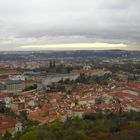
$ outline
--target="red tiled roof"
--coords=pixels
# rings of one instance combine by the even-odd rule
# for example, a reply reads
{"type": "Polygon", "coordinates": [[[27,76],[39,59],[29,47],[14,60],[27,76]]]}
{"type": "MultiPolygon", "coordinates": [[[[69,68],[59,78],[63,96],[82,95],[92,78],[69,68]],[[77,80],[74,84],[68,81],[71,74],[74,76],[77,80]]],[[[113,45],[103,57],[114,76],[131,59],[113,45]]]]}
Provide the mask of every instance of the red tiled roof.
{"type": "Polygon", "coordinates": [[[79,99],[79,101],[90,101],[95,99],[91,96],[87,96],[89,97],[84,97],[79,99]]]}
{"type": "Polygon", "coordinates": [[[41,115],[30,113],[32,114],[29,114],[28,118],[33,120],[44,121],[48,121],[49,119],[49,117],[47,116],[39,116],[41,115]]]}
{"type": "Polygon", "coordinates": [[[133,107],[140,108],[140,102],[132,102],[128,104],[131,105],[133,107]]]}
{"type": "Polygon", "coordinates": [[[136,92],[140,92],[140,88],[132,88],[131,90],[136,92]]]}
{"type": "Polygon", "coordinates": [[[15,70],[12,70],[8,69],[10,70],[0,70],[0,75],[7,74],[15,74],[19,73],[15,70]]]}
{"type": "Polygon", "coordinates": [[[140,87],[140,82],[122,82],[121,81],[120,86],[125,87],[129,87],[136,88],[140,87]]]}
{"type": "Polygon", "coordinates": [[[0,77],[0,82],[4,82],[8,80],[10,78],[4,77],[0,77]]]}
{"type": "Polygon", "coordinates": [[[0,99],[2,99],[6,97],[10,97],[13,96],[8,93],[0,93],[0,99]]]}
{"type": "Polygon", "coordinates": [[[17,122],[17,120],[15,119],[10,118],[4,115],[0,115],[0,131],[4,130],[2,129],[7,129],[12,127],[16,127],[15,126],[17,122]]]}
{"type": "Polygon", "coordinates": [[[138,96],[127,93],[121,92],[116,92],[118,93],[114,93],[114,95],[119,97],[120,98],[124,99],[125,98],[138,99],[140,99],[140,97],[138,97],[138,96]]]}
{"type": "Polygon", "coordinates": [[[0,67],[4,68],[2,67],[9,67],[11,65],[6,63],[1,63],[0,66],[0,67]]]}
{"type": "Polygon", "coordinates": [[[97,109],[99,109],[103,111],[107,109],[111,109],[117,112],[119,112],[120,108],[120,105],[118,104],[113,103],[111,104],[104,104],[92,105],[92,108],[96,110],[97,109]]]}

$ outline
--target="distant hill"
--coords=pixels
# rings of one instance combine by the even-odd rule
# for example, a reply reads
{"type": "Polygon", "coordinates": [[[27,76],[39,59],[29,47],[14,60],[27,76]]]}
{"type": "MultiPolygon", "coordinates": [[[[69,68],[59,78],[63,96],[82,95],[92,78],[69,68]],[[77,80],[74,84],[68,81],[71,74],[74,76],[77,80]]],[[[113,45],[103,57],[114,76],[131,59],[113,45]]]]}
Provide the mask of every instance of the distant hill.
{"type": "Polygon", "coordinates": [[[116,50],[96,50],[93,51],[89,50],[91,51],[82,50],[79,50],[75,51],[29,51],[19,52],[21,51],[13,52],[0,52],[0,60],[6,60],[11,59],[9,60],[24,59],[32,59],[37,57],[38,58],[49,58],[56,57],[54,58],[75,57],[73,58],[80,57],[84,58],[89,57],[101,57],[99,58],[104,57],[112,58],[117,57],[127,57],[129,58],[140,57],[140,51],[132,51],[116,50]]]}

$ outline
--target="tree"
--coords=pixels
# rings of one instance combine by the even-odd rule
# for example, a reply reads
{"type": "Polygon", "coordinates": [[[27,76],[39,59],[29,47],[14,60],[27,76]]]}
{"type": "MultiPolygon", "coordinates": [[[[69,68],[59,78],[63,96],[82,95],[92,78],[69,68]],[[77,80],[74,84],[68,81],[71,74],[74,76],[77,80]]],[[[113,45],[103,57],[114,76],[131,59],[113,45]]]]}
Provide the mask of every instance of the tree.
{"type": "Polygon", "coordinates": [[[20,140],[37,140],[37,133],[34,131],[31,131],[27,132],[23,135],[21,136],[20,140]]]}
{"type": "Polygon", "coordinates": [[[10,133],[7,131],[6,131],[3,137],[4,140],[9,140],[11,137],[12,136],[11,133],[10,133]]]}
{"type": "Polygon", "coordinates": [[[24,110],[20,112],[20,114],[24,120],[27,120],[27,112],[28,111],[24,110]]]}
{"type": "Polygon", "coordinates": [[[34,85],[27,87],[24,89],[23,90],[23,91],[27,91],[35,89],[37,89],[37,84],[34,84],[34,85]]]}
{"type": "Polygon", "coordinates": [[[61,115],[59,114],[57,114],[54,119],[56,123],[57,121],[57,123],[61,122],[61,115]]]}
{"type": "Polygon", "coordinates": [[[1,102],[0,105],[0,113],[4,113],[4,106],[1,102]]]}

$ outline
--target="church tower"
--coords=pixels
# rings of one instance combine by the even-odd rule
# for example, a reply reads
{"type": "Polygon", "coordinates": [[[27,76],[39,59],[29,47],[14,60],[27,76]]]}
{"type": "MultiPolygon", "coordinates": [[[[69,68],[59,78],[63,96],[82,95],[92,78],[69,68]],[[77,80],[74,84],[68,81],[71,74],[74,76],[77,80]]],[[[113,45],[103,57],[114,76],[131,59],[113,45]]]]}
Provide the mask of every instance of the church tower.
{"type": "Polygon", "coordinates": [[[54,59],[53,61],[53,68],[57,67],[56,66],[56,63],[54,59]]]}
{"type": "Polygon", "coordinates": [[[52,68],[52,60],[50,60],[49,68],[52,68]]]}

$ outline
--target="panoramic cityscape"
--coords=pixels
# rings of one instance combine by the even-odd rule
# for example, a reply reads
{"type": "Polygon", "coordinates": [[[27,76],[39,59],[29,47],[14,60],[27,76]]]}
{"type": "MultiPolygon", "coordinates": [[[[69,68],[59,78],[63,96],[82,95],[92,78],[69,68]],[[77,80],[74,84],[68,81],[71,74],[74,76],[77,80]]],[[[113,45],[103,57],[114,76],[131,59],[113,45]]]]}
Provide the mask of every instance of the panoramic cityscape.
{"type": "Polygon", "coordinates": [[[139,39],[140,35],[140,23],[139,16],[140,0],[133,1],[129,0],[94,0],[73,0],[69,1],[63,0],[20,0],[22,1],[14,0],[9,2],[8,0],[0,0],[0,94],[0,140],[140,140],[140,45],[139,39]]]}

